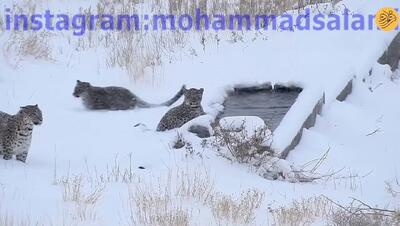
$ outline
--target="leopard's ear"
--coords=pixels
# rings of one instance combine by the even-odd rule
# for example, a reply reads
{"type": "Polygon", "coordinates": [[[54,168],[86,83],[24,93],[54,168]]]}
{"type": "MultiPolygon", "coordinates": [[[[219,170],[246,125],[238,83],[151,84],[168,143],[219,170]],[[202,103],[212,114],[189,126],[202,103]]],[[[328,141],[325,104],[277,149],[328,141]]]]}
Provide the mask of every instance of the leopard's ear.
{"type": "Polygon", "coordinates": [[[203,95],[204,92],[204,88],[201,88],[200,91],[203,95]]]}
{"type": "Polygon", "coordinates": [[[79,80],[77,80],[78,85],[79,83],[83,83],[79,80]]]}

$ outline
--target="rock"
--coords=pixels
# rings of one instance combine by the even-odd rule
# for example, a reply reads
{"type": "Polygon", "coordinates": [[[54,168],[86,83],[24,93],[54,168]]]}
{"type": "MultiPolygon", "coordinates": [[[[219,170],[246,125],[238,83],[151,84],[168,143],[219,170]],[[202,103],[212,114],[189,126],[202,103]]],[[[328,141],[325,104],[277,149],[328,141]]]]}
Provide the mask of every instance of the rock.
{"type": "Polygon", "coordinates": [[[205,126],[199,125],[193,125],[187,130],[190,132],[197,135],[200,138],[207,138],[211,137],[211,134],[209,128],[205,126]]]}
{"type": "Polygon", "coordinates": [[[397,70],[399,66],[400,54],[400,34],[399,32],[391,43],[388,48],[380,58],[378,61],[378,63],[385,65],[387,65],[386,64],[390,66],[392,71],[393,72],[397,70]]]}

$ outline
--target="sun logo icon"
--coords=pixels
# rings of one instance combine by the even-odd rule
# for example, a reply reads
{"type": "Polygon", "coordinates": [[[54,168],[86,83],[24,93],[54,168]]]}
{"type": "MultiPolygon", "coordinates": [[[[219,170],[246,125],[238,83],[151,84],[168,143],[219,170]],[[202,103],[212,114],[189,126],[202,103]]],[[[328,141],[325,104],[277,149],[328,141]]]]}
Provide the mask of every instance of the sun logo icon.
{"type": "Polygon", "coordinates": [[[393,8],[387,7],[379,10],[376,15],[375,20],[376,25],[382,30],[387,32],[396,29],[399,24],[400,20],[400,18],[398,12],[393,8]]]}

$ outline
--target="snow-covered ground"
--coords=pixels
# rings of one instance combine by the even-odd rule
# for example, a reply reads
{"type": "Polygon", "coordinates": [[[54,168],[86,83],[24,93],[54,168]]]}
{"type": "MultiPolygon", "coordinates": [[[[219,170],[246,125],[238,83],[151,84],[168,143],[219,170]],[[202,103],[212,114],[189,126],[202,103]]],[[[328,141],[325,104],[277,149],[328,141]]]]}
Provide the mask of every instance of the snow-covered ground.
{"type": "MultiPolygon", "coordinates": [[[[218,48],[210,44],[205,53],[199,44],[192,44],[198,53],[197,57],[187,57],[184,53],[182,58],[156,69],[154,74],[149,70],[140,80],[132,80],[123,69],[104,67],[104,53],[100,50],[75,51],[67,46],[52,51],[60,53],[60,58],[53,61],[24,60],[16,67],[10,66],[8,53],[2,54],[0,64],[0,111],[16,113],[21,105],[38,104],[43,112],[44,124],[34,129],[34,135],[27,163],[0,160],[0,225],[5,215],[17,219],[29,218],[33,225],[38,221],[46,225],[48,221],[55,225],[134,225],[130,218],[130,208],[141,208],[129,203],[133,189],[141,188],[150,192],[162,190],[171,182],[175,188],[184,178],[203,178],[197,180],[210,180],[219,194],[239,197],[242,192],[252,188],[265,193],[261,207],[257,211],[252,225],[263,225],[274,224],[274,219],[268,217],[268,209],[291,205],[294,200],[301,200],[322,195],[345,204],[351,201],[350,196],[380,207],[399,208],[398,202],[386,190],[387,182],[394,182],[399,174],[400,145],[397,137],[400,133],[400,109],[397,103],[400,98],[400,81],[390,79],[392,75],[388,66],[377,65],[377,61],[396,33],[376,31],[296,31],[292,32],[265,32],[257,38],[254,33],[245,34],[244,42],[233,43],[222,40],[218,48]],[[315,127],[304,131],[302,141],[290,154],[288,159],[293,165],[300,166],[320,158],[329,150],[328,154],[318,172],[324,176],[336,172],[330,177],[310,183],[293,183],[266,180],[242,165],[228,161],[211,149],[200,147],[201,140],[186,134],[197,154],[190,155],[186,149],[176,150],[171,147],[177,131],[159,133],[154,130],[168,107],[112,112],[94,112],[86,110],[79,99],[73,98],[72,93],[77,79],[101,86],[116,85],[126,87],[147,101],[157,103],[170,97],[185,83],[188,87],[205,88],[203,107],[211,119],[221,110],[226,91],[235,85],[273,82],[301,84],[305,89],[322,90],[326,95],[326,103],[315,127]],[[83,193],[100,188],[101,197],[82,220],[75,211],[78,207],[64,196],[73,186],[71,181],[75,176],[82,177],[83,193]],[[343,103],[334,99],[350,78],[354,78],[354,91],[343,103]],[[134,127],[138,122],[146,126],[134,127]],[[124,179],[118,178],[120,173],[125,175],[124,179]],[[179,172],[186,176],[176,176],[179,172]]],[[[200,201],[189,199],[183,201],[173,197],[174,201],[191,210],[191,225],[218,225],[214,212],[200,201]]],[[[379,8],[386,6],[399,7],[399,2],[395,0],[375,1],[348,0],[341,3],[355,12],[374,14],[379,8]]],[[[0,32],[0,44],[4,45],[10,34],[0,32]]],[[[309,108],[300,109],[299,114],[306,114],[309,108]]],[[[301,98],[314,98],[311,91],[310,96],[301,98]]],[[[219,224],[232,225],[228,221],[219,224]]]]}

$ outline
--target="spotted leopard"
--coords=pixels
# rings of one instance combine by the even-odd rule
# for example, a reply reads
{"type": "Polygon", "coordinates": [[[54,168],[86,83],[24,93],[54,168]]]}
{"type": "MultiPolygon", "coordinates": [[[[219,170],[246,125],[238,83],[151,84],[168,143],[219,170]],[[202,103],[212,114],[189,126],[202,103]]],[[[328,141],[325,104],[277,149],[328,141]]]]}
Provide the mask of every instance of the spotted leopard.
{"type": "Polygon", "coordinates": [[[99,87],[93,86],[87,82],[83,82],[78,80],[74,90],[73,95],[78,98],[81,98],[85,107],[91,110],[125,110],[134,109],[135,107],[146,108],[156,107],[163,106],[169,106],[176,102],[183,94],[184,85],[174,97],[167,101],[163,103],[159,104],[151,104],[144,101],[129,90],[125,88],[112,86],[110,87],[99,87]]]}
{"type": "Polygon", "coordinates": [[[0,112],[0,155],[3,155],[3,160],[10,160],[14,154],[16,155],[16,159],[25,163],[27,158],[28,153],[31,143],[32,133],[34,125],[41,125],[43,120],[41,111],[37,105],[31,105],[29,106],[21,107],[19,111],[16,115],[10,115],[4,112],[0,112]]]}
{"type": "Polygon", "coordinates": [[[170,130],[181,127],[186,123],[200,116],[205,114],[205,113],[201,105],[202,97],[203,97],[204,89],[184,89],[184,101],[181,105],[171,109],[164,115],[157,127],[157,131],[163,131],[170,130]]]}

